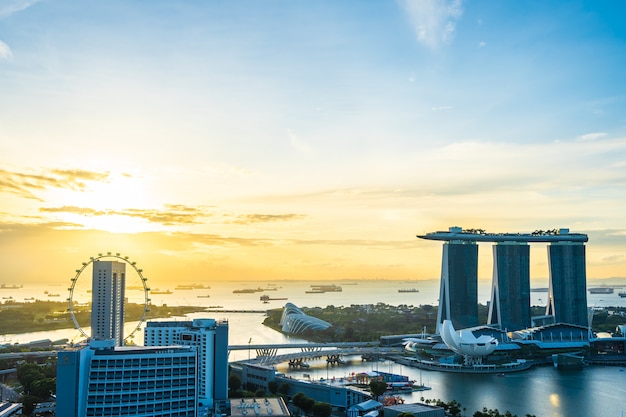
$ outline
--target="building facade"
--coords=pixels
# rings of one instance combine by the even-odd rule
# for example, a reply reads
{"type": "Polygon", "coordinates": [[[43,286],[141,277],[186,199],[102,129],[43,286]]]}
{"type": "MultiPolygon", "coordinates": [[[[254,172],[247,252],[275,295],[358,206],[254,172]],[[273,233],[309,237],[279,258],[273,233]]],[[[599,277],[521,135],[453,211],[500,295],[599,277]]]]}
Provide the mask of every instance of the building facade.
{"type": "Polygon", "coordinates": [[[222,401],[228,399],[228,322],[211,319],[195,319],[191,321],[149,321],[144,329],[144,345],[149,346],[168,346],[172,345],[193,347],[197,351],[198,373],[198,398],[200,410],[213,408],[215,401],[222,401]]]}
{"type": "Polygon", "coordinates": [[[493,279],[487,324],[494,325],[503,330],[513,331],[528,328],[531,324],[530,301],[530,247],[527,243],[519,242],[504,242],[493,245],[493,279]]]}
{"type": "Polygon", "coordinates": [[[92,289],[91,338],[95,340],[103,340],[114,339],[117,346],[122,346],[124,342],[124,316],[125,308],[124,304],[125,300],[125,263],[113,261],[99,261],[93,262],[92,289]]]}
{"type": "Polygon", "coordinates": [[[560,242],[549,244],[548,249],[548,254],[550,278],[549,285],[549,303],[546,310],[547,314],[553,315],[556,323],[565,323],[583,326],[588,326],[586,280],[585,245],[578,243],[560,242]]]}
{"type": "Polygon", "coordinates": [[[451,320],[456,328],[462,329],[478,325],[478,287],[477,283],[478,265],[478,246],[473,242],[446,242],[443,246],[439,304],[437,320],[437,330],[438,334],[444,320],[451,320]]]}
{"type": "Polygon", "coordinates": [[[191,347],[116,347],[114,340],[92,340],[89,345],[73,350],[59,351],[57,367],[57,398],[56,415],[67,417],[125,416],[166,417],[197,417],[197,374],[196,351],[191,347]]]}
{"type": "MultiPolygon", "coordinates": [[[[494,258],[492,294],[488,323],[505,328],[522,328],[530,325],[530,298],[529,243],[547,243],[550,268],[549,299],[545,314],[554,318],[553,322],[587,326],[586,270],[585,243],[589,240],[586,234],[570,233],[569,229],[538,230],[531,233],[487,233],[481,229],[464,230],[455,226],[446,231],[439,231],[416,236],[421,239],[444,241],[437,328],[439,334],[444,320],[451,320],[455,328],[462,329],[478,325],[477,320],[477,281],[478,243],[487,242],[496,243],[493,253],[494,258]]],[[[548,323],[547,317],[542,317],[548,323]]]]}

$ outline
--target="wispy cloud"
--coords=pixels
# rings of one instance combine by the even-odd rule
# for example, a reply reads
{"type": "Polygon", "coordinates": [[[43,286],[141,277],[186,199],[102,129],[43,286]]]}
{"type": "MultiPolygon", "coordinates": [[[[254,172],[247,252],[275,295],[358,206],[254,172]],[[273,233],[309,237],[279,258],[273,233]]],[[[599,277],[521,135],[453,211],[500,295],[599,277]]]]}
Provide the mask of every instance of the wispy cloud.
{"type": "Polygon", "coordinates": [[[456,23],[460,18],[463,12],[462,4],[462,0],[399,0],[399,4],[405,10],[416,33],[417,40],[424,45],[434,49],[438,47],[442,44],[446,44],[452,41],[456,28],[456,23]]]}
{"type": "Polygon", "coordinates": [[[240,215],[231,223],[238,224],[250,224],[257,223],[280,222],[291,221],[295,220],[299,220],[303,219],[307,217],[306,215],[296,214],[249,214],[245,215],[240,215]]]}
{"type": "Polygon", "coordinates": [[[41,0],[3,0],[0,4],[0,19],[7,17],[15,13],[26,9],[39,2],[41,0]]]}
{"type": "Polygon", "coordinates": [[[0,169],[0,193],[11,193],[28,199],[42,200],[34,194],[39,191],[44,191],[52,188],[63,189],[67,189],[75,191],[85,191],[88,187],[88,182],[94,181],[99,182],[104,182],[108,179],[110,174],[107,172],[102,173],[82,170],[64,170],[56,169],[48,170],[35,174],[31,173],[13,172],[0,169]]]}
{"type": "Polygon", "coordinates": [[[69,206],[41,208],[39,210],[44,213],[59,213],[74,214],[82,216],[91,216],[95,217],[104,216],[120,216],[144,219],[152,223],[168,226],[177,225],[191,225],[200,223],[199,219],[208,217],[213,214],[202,207],[194,207],[182,205],[166,205],[161,209],[135,209],[133,208],[121,210],[97,210],[85,207],[69,206]]]}
{"type": "Polygon", "coordinates": [[[3,59],[8,59],[12,57],[12,52],[10,48],[7,44],[0,40],[0,60],[3,59]]]}
{"type": "Polygon", "coordinates": [[[577,138],[578,141],[591,141],[600,139],[607,136],[607,134],[603,132],[593,132],[595,133],[590,133],[582,135],[577,138]]]}

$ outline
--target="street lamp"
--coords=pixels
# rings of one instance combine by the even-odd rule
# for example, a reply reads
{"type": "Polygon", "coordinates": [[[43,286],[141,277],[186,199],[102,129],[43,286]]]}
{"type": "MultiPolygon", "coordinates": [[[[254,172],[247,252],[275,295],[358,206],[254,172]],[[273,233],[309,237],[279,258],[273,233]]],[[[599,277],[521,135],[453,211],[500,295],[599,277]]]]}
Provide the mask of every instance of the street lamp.
{"type": "Polygon", "coordinates": [[[251,347],[250,346],[252,339],[253,338],[250,338],[248,344],[249,344],[248,355],[248,363],[250,360],[250,351],[251,347]]]}

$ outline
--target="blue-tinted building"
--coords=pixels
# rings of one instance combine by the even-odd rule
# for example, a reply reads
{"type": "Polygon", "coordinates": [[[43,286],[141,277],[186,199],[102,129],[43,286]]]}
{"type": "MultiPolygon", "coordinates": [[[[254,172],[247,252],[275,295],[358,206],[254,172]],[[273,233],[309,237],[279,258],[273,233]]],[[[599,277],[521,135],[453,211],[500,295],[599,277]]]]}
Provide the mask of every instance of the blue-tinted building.
{"type": "Polygon", "coordinates": [[[588,326],[586,283],[586,262],[585,247],[582,243],[559,242],[548,245],[548,254],[550,278],[549,285],[549,303],[547,307],[547,314],[554,315],[556,323],[565,323],[583,326],[588,326]]]}
{"type": "Polygon", "coordinates": [[[513,331],[528,328],[531,324],[530,301],[530,247],[527,243],[519,242],[502,242],[493,246],[493,279],[487,324],[494,325],[503,330],[513,331]]]}
{"type": "Polygon", "coordinates": [[[443,246],[442,266],[441,275],[439,304],[437,320],[437,332],[439,332],[442,322],[447,319],[451,320],[455,328],[466,328],[478,325],[478,289],[477,284],[478,262],[478,246],[473,242],[446,242],[443,246]]]}
{"type": "Polygon", "coordinates": [[[149,346],[168,346],[172,345],[193,347],[197,353],[198,373],[198,405],[200,413],[212,409],[216,401],[222,401],[228,399],[228,322],[205,318],[183,321],[148,321],[144,330],[144,345],[149,346]]]}
{"type": "Polygon", "coordinates": [[[103,341],[92,340],[90,344],[77,349],[59,352],[57,366],[57,396],[56,415],[66,417],[123,416],[180,417],[195,417],[197,413],[197,366],[195,349],[191,347],[116,347],[114,339],[103,341]]]}
{"type": "Polygon", "coordinates": [[[540,230],[529,233],[487,233],[481,229],[464,230],[459,227],[450,227],[448,231],[439,231],[417,236],[423,239],[444,241],[437,329],[439,334],[443,320],[450,319],[455,329],[460,329],[477,326],[477,276],[478,242],[495,242],[494,255],[494,274],[488,322],[506,329],[524,328],[530,326],[529,243],[548,243],[548,255],[550,266],[549,302],[546,314],[554,316],[554,322],[587,326],[587,319],[585,242],[589,241],[586,234],[572,233],[565,228],[544,231],[540,230]]]}

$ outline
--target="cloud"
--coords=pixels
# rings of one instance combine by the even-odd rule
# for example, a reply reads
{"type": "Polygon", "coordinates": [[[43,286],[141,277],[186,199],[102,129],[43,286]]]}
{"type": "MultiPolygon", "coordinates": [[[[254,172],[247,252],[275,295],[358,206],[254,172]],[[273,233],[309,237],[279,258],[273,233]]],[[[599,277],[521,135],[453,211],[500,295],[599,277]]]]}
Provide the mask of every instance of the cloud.
{"type": "Polygon", "coordinates": [[[430,48],[435,49],[442,44],[447,44],[451,42],[454,36],[456,28],[456,23],[460,18],[463,12],[461,0],[399,0],[399,4],[405,11],[416,33],[418,42],[430,48]]]}
{"type": "Polygon", "coordinates": [[[249,214],[245,215],[240,215],[231,223],[238,224],[250,224],[259,223],[278,222],[282,222],[295,220],[299,220],[303,219],[307,217],[306,215],[294,214],[249,214]]]}
{"type": "Polygon", "coordinates": [[[576,139],[579,141],[591,141],[600,139],[607,136],[607,134],[603,132],[596,132],[594,133],[590,133],[583,135],[580,136],[576,139]]]}
{"type": "Polygon", "coordinates": [[[43,201],[34,194],[38,191],[44,191],[52,188],[63,189],[67,189],[75,191],[85,191],[88,187],[88,182],[94,181],[99,182],[104,182],[108,179],[110,174],[107,172],[104,173],[81,170],[63,170],[57,169],[47,170],[38,174],[15,172],[0,169],[0,193],[10,193],[25,198],[43,201]]]}
{"type": "Polygon", "coordinates": [[[47,213],[59,213],[74,214],[82,216],[91,216],[95,217],[104,216],[120,216],[144,219],[151,223],[160,224],[165,226],[182,225],[191,225],[200,223],[199,219],[208,217],[213,214],[201,207],[193,207],[181,205],[165,205],[163,209],[133,209],[133,208],[121,210],[96,210],[91,208],[71,206],[40,208],[40,212],[47,213]]]}
{"type": "Polygon", "coordinates": [[[0,60],[3,59],[8,59],[12,57],[12,52],[9,46],[5,43],[0,40],[0,60]]]}
{"type": "Polygon", "coordinates": [[[22,11],[39,2],[41,0],[5,0],[0,3],[0,19],[7,17],[15,13],[22,11]]]}

